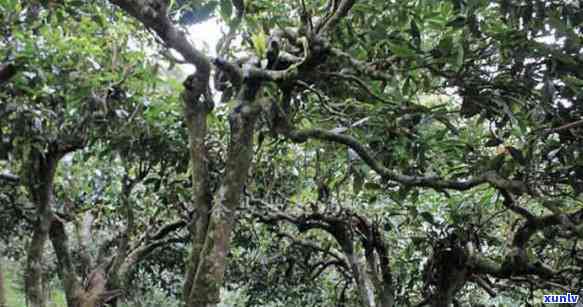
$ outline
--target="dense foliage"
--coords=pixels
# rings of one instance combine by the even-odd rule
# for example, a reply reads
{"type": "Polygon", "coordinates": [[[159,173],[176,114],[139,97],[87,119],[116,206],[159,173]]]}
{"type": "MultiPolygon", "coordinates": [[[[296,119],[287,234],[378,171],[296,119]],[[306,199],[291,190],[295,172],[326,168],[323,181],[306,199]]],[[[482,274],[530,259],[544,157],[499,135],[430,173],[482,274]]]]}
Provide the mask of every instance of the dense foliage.
{"type": "Polygon", "coordinates": [[[104,305],[225,306],[532,306],[542,303],[544,294],[583,294],[583,12],[578,1],[430,0],[165,1],[161,0],[37,1],[3,0],[0,9],[0,256],[20,263],[21,288],[29,306],[47,307],[47,285],[58,280],[69,307],[95,307],[104,305]],[[222,28],[217,46],[199,47],[188,35],[209,26],[222,28]]]}

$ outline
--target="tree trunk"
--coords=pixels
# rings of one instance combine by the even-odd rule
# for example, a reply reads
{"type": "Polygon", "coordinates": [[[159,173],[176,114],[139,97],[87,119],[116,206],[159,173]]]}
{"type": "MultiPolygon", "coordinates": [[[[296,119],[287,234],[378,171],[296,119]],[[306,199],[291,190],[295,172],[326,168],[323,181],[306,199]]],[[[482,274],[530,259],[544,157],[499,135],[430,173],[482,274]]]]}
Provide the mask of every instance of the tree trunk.
{"type": "MultiPolygon", "coordinates": [[[[127,274],[137,259],[127,259],[130,253],[130,247],[131,237],[134,231],[135,225],[135,218],[130,196],[137,181],[129,179],[129,169],[127,169],[122,184],[122,192],[121,196],[122,210],[126,222],[126,226],[118,246],[117,253],[113,259],[112,264],[109,270],[109,280],[108,285],[116,289],[125,289],[128,283],[127,274]]],[[[86,230],[86,237],[89,237],[89,230],[86,230]]],[[[83,228],[90,229],[90,224],[83,228]]],[[[93,223],[93,220],[87,222],[93,223]]]]}
{"type": "Polygon", "coordinates": [[[355,253],[346,254],[346,255],[351,265],[353,274],[356,280],[357,290],[359,294],[361,301],[362,305],[366,307],[376,307],[376,302],[375,295],[372,282],[369,277],[364,266],[358,258],[355,253]]]}
{"type": "Polygon", "coordinates": [[[27,306],[32,307],[46,307],[45,295],[43,293],[43,276],[42,272],[43,268],[43,259],[42,255],[44,250],[44,246],[47,238],[47,235],[40,225],[35,225],[33,232],[33,236],[29,245],[27,255],[27,261],[25,271],[25,294],[27,302],[27,306]]]}
{"type": "Polygon", "coordinates": [[[431,307],[447,307],[452,305],[456,294],[465,284],[467,280],[467,276],[466,257],[463,250],[457,247],[452,247],[452,248],[439,251],[434,257],[436,267],[435,274],[435,282],[436,290],[431,298],[431,307]]]}
{"type": "Polygon", "coordinates": [[[363,244],[365,248],[365,254],[368,270],[366,271],[363,270],[364,274],[369,275],[375,290],[376,302],[379,307],[394,307],[394,289],[392,279],[392,275],[389,260],[388,252],[385,246],[383,237],[381,232],[373,226],[367,224],[364,230],[366,233],[366,240],[363,240],[363,244]]]}
{"type": "Polygon", "coordinates": [[[107,283],[107,277],[103,268],[99,267],[92,271],[87,278],[87,285],[83,288],[73,265],[73,261],[69,252],[68,242],[68,238],[64,228],[64,224],[60,221],[56,220],[51,225],[50,235],[51,241],[57,257],[59,274],[62,281],[68,307],[100,307],[107,299],[106,285],[107,283]]]}
{"type": "Polygon", "coordinates": [[[380,301],[382,307],[393,307],[395,303],[395,298],[393,280],[389,258],[389,254],[383,238],[382,233],[379,229],[374,229],[375,235],[375,249],[378,255],[382,281],[379,287],[379,291],[380,301]]]}
{"type": "Polygon", "coordinates": [[[75,271],[72,260],[68,251],[68,241],[62,221],[55,221],[51,227],[50,235],[51,241],[57,257],[57,269],[62,281],[68,307],[76,307],[78,299],[77,297],[81,288],[80,283],[75,271]]]}
{"type": "Polygon", "coordinates": [[[27,260],[25,271],[25,294],[28,306],[33,307],[44,307],[48,304],[43,288],[43,272],[44,263],[43,254],[45,245],[48,238],[51,221],[51,204],[53,196],[52,186],[56,167],[58,159],[49,154],[43,154],[33,149],[29,161],[25,163],[24,178],[31,195],[32,200],[36,206],[36,220],[33,226],[33,235],[28,247],[27,260]]]}
{"type": "Polygon", "coordinates": [[[208,153],[205,144],[205,138],[207,134],[207,117],[211,110],[211,106],[200,99],[206,87],[204,79],[199,79],[199,75],[195,74],[185,81],[185,91],[182,96],[184,104],[185,119],[188,127],[193,190],[192,203],[193,212],[190,231],[191,233],[191,251],[187,262],[186,275],[183,294],[183,298],[186,303],[190,300],[190,296],[204,243],[207,233],[209,223],[212,198],[209,181],[210,175],[208,169],[208,153]]]}
{"type": "Polygon", "coordinates": [[[358,258],[359,258],[356,254],[354,248],[354,244],[347,228],[345,225],[338,223],[333,226],[330,232],[338,242],[349,264],[355,283],[357,292],[360,299],[361,306],[368,307],[376,307],[375,297],[370,278],[366,274],[366,270],[364,266],[358,258]]]}
{"type": "Polygon", "coordinates": [[[352,273],[356,283],[356,288],[359,295],[362,306],[369,307],[376,307],[376,302],[373,288],[372,283],[370,279],[367,275],[364,266],[358,258],[354,251],[354,248],[351,241],[347,240],[343,240],[340,242],[343,251],[350,265],[352,273]]]}
{"type": "Polygon", "coordinates": [[[223,284],[227,256],[230,246],[231,236],[235,221],[236,210],[240,203],[241,196],[251,163],[253,154],[253,140],[254,128],[259,108],[254,102],[259,85],[249,80],[248,84],[244,84],[239,95],[239,104],[230,115],[231,138],[228,151],[224,178],[220,188],[215,196],[211,215],[203,247],[197,260],[198,264],[194,277],[187,302],[187,307],[207,307],[216,306],[220,300],[220,290],[223,284]]]}
{"type": "Polygon", "coordinates": [[[121,242],[118,242],[116,254],[110,256],[98,255],[97,259],[93,259],[88,249],[87,243],[93,240],[91,233],[92,226],[95,220],[94,216],[89,212],[85,213],[81,221],[75,224],[79,247],[77,251],[80,255],[78,264],[76,265],[70,251],[68,235],[65,228],[65,221],[56,215],[52,220],[49,234],[58,262],[57,270],[62,281],[68,307],[99,307],[105,304],[115,306],[117,298],[127,290],[129,282],[128,277],[132,269],[141,260],[146,258],[150,253],[166,243],[164,238],[167,234],[184,226],[185,223],[181,221],[172,223],[162,227],[166,231],[158,230],[162,233],[153,234],[152,242],[148,233],[143,235],[142,239],[137,240],[137,244],[132,245],[130,240],[134,227],[134,216],[129,197],[133,188],[138,180],[126,178],[124,180],[122,200],[127,226],[121,235],[121,242]],[[76,270],[81,266],[81,274],[76,270]],[[83,285],[80,280],[87,280],[83,285]]]}

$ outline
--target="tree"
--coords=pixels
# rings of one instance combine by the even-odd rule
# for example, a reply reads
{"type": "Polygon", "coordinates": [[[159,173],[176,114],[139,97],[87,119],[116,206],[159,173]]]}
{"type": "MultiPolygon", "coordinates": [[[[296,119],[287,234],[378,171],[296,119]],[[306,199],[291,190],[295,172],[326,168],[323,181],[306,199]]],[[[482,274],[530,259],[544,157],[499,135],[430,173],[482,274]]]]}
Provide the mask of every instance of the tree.
{"type": "MultiPolygon", "coordinates": [[[[472,274],[487,274],[506,278],[517,275],[557,276],[555,272],[542,265],[531,262],[526,255],[526,244],[534,232],[545,227],[565,225],[558,221],[561,216],[580,223],[579,212],[570,214],[555,210],[552,215],[537,217],[517,205],[517,197],[528,195],[535,201],[546,204],[545,196],[530,186],[545,177],[525,178],[524,168],[531,163],[522,151],[499,138],[525,138],[533,121],[528,115],[517,118],[516,113],[531,103],[536,84],[512,62],[517,57],[511,54],[508,64],[498,56],[508,54],[509,42],[526,33],[525,44],[533,44],[542,49],[556,48],[529,40],[528,33],[537,33],[546,23],[547,13],[535,13],[532,5],[518,8],[506,2],[501,3],[499,12],[489,6],[476,3],[467,6],[459,2],[412,7],[377,2],[378,7],[400,14],[396,26],[408,30],[388,35],[380,49],[364,45],[348,51],[343,50],[341,21],[355,5],[355,1],[341,1],[332,5],[326,17],[315,23],[306,4],[298,8],[299,23],[288,20],[297,29],[284,28],[273,31],[268,39],[257,31],[252,38],[256,54],[267,59],[266,70],[253,65],[239,66],[223,59],[216,59],[213,64],[226,74],[238,93],[237,106],[230,115],[231,131],[230,147],[225,166],[225,184],[218,192],[218,201],[212,215],[203,215],[203,222],[194,221],[207,235],[193,241],[193,267],[197,267],[191,294],[188,278],[186,294],[193,306],[217,304],[233,219],[215,212],[234,211],[238,203],[251,156],[256,110],[260,104],[269,104],[272,132],[294,142],[305,142],[311,139],[340,143],[348,147],[383,180],[401,184],[404,190],[415,188],[431,188],[441,191],[466,191],[485,184],[498,190],[504,199],[503,205],[526,218],[524,226],[516,231],[513,247],[502,264],[494,264],[467,249],[473,238],[462,238],[449,234],[435,245],[427,279],[430,300],[434,306],[449,305],[472,274]],[[445,115],[449,109],[438,106],[434,107],[408,101],[412,94],[423,91],[434,92],[454,85],[463,99],[460,115],[472,118],[483,110],[476,127],[486,120],[496,124],[486,145],[498,143],[498,155],[492,158],[494,164],[478,171],[467,159],[457,162],[467,165],[466,172],[452,174],[438,162],[433,165],[409,165],[408,160],[388,167],[376,153],[383,147],[369,148],[352,136],[319,128],[295,130],[289,108],[294,97],[307,90],[324,99],[331,97],[345,98],[356,89],[346,92],[334,87],[335,79],[351,82],[365,91],[370,98],[356,96],[358,100],[377,100],[383,104],[369,107],[378,114],[397,114],[397,124],[394,139],[409,145],[417,141],[418,126],[424,118],[437,118],[455,136],[458,130],[445,115]],[[271,93],[271,101],[256,100],[257,89],[265,82],[275,82],[277,90],[271,93]],[[507,27],[498,27],[486,21],[481,24],[479,18],[501,16],[508,21],[507,27]],[[486,77],[483,69],[494,62],[504,67],[486,77]],[[385,73],[391,66],[395,69],[412,67],[401,76],[385,73]],[[438,29],[447,33],[440,39],[431,39],[431,33],[438,29]],[[360,60],[357,51],[365,55],[360,57],[381,59],[376,63],[360,60]],[[339,71],[333,68],[340,62],[346,63],[346,69],[339,71]],[[517,26],[516,20],[527,17],[524,27],[517,26]],[[430,37],[426,43],[422,41],[421,29],[430,37]],[[389,82],[403,86],[386,90],[389,82]],[[523,127],[515,137],[512,126],[523,127]],[[507,84],[516,83],[525,85],[510,89],[507,84]],[[431,167],[436,175],[423,175],[431,167]],[[379,86],[383,95],[376,94],[374,88],[379,86]],[[438,11],[439,17],[431,17],[431,11],[438,11]],[[485,44],[482,36],[492,37],[485,44]],[[393,96],[394,102],[382,96],[393,96]],[[393,169],[400,165],[404,172],[393,169]]],[[[185,83],[187,98],[201,98],[196,108],[187,103],[187,120],[190,124],[193,172],[195,199],[201,212],[208,212],[210,207],[203,142],[206,131],[204,118],[210,110],[207,92],[210,64],[207,57],[185,43],[166,15],[166,6],[162,3],[150,6],[130,1],[114,1],[122,8],[154,30],[167,45],[178,50],[186,60],[197,66],[197,72],[185,83]]],[[[358,26],[365,22],[382,24],[383,14],[371,15],[372,9],[368,7],[354,14],[348,23],[358,26]]],[[[548,107],[569,108],[564,103],[554,104],[548,88],[557,88],[554,83],[545,87],[541,96],[549,102],[548,107]]],[[[563,9],[559,22],[571,20],[568,7],[549,3],[553,9],[563,9]]],[[[562,60],[551,57],[549,61],[579,61],[566,51],[560,51],[562,60]]],[[[473,141],[469,147],[455,150],[461,157],[475,151],[473,141]]],[[[576,34],[562,28],[560,36],[567,36],[572,42],[576,34]]],[[[364,34],[364,42],[373,39],[374,32],[364,34]]],[[[360,288],[367,287],[353,274],[360,288]]],[[[201,233],[200,229],[194,229],[194,239],[201,233]]],[[[355,112],[354,108],[346,110],[355,118],[355,112]]],[[[535,148],[528,148],[532,156],[536,156],[535,148]]],[[[356,39],[348,27],[348,37],[356,39]]],[[[569,128],[578,123],[564,122],[569,128]]],[[[425,152],[416,155],[425,160],[425,152]]],[[[360,302],[365,303],[368,299],[363,295],[360,302]]]]}
{"type": "MultiPolygon", "coordinates": [[[[134,95],[140,98],[157,82],[157,78],[150,78],[154,65],[143,65],[142,53],[128,48],[131,26],[103,29],[110,21],[124,23],[119,17],[106,15],[98,4],[44,7],[39,3],[30,3],[24,8],[18,0],[7,3],[14,12],[6,16],[5,40],[11,42],[15,49],[7,49],[5,56],[12,60],[18,73],[12,75],[2,93],[7,102],[2,104],[2,131],[10,162],[21,168],[20,175],[3,174],[3,180],[26,187],[36,213],[25,212],[14,200],[7,202],[26,215],[31,213],[32,237],[28,248],[25,281],[26,298],[30,306],[46,306],[43,253],[48,239],[52,241],[58,263],[57,270],[62,281],[69,306],[96,306],[116,296],[128,287],[127,280],[133,266],[157,248],[173,242],[168,236],[184,227],[185,221],[174,221],[168,225],[148,225],[141,236],[133,242],[136,223],[146,221],[133,219],[130,196],[133,187],[144,179],[155,164],[159,164],[162,157],[156,147],[170,149],[161,139],[172,139],[157,133],[124,135],[120,132],[142,129],[154,130],[158,127],[148,127],[142,118],[144,107],[129,96],[134,95]],[[147,150],[147,154],[134,154],[128,158],[121,158],[127,165],[120,195],[127,229],[120,236],[105,241],[100,252],[112,253],[112,244],[117,248],[112,257],[90,252],[95,217],[92,212],[80,208],[87,200],[79,200],[80,196],[62,193],[60,201],[55,200],[55,181],[61,159],[77,151],[99,148],[100,140],[123,144],[108,146],[109,150],[124,153],[129,145],[134,150],[147,150]],[[78,240],[79,259],[72,256],[65,224],[74,222],[78,240]],[[85,13],[95,14],[92,20],[84,17],[85,13]],[[22,25],[13,21],[23,19],[22,25]],[[81,276],[87,282],[83,287],[81,276]]],[[[96,190],[92,200],[98,199],[102,191],[96,190]]],[[[165,92],[159,92],[157,97],[165,96],[165,92]]]]}
{"type": "MultiPolygon", "coordinates": [[[[100,17],[113,21],[123,20],[154,35],[159,47],[151,47],[165,57],[157,62],[194,64],[196,71],[184,80],[181,96],[185,128],[189,142],[191,186],[188,214],[190,244],[182,297],[187,306],[215,306],[221,302],[221,288],[242,285],[253,295],[248,301],[256,306],[270,300],[257,290],[272,287],[284,293],[308,293],[322,304],[377,306],[482,304],[496,296],[508,297],[507,304],[532,303],[546,291],[572,291],[581,287],[583,219],[581,194],[583,190],[581,72],[582,15],[576,3],[567,1],[383,1],[203,1],[194,6],[185,1],[139,0],[112,0],[100,17]],[[213,58],[190,42],[184,27],[214,11],[228,28],[213,58]],[[261,272],[248,282],[242,277],[250,271],[245,264],[261,272]],[[302,283],[326,285],[314,288],[298,286],[302,283]]],[[[45,142],[41,150],[31,146],[29,162],[23,159],[15,164],[37,176],[21,176],[30,191],[38,219],[29,253],[29,299],[42,307],[35,270],[52,224],[52,182],[58,161],[66,153],[83,148],[88,140],[110,141],[116,132],[93,135],[80,128],[80,142],[45,142]]],[[[8,61],[1,68],[0,81],[9,85],[20,78],[18,61],[8,61]]],[[[125,151],[129,160],[155,148],[146,146],[125,151]]],[[[80,13],[84,8],[67,3],[49,5],[80,13]]],[[[138,91],[139,97],[154,97],[162,88],[138,91]]],[[[156,155],[145,157],[154,170],[162,168],[156,155]]],[[[124,222],[130,230],[132,211],[126,208],[124,222]]],[[[14,101],[23,96],[13,91],[1,92],[14,101]]],[[[91,80],[110,80],[97,69],[91,80]]],[[[140,82],[144,76],[133,71],[126,76],[140,82]]],[[[20,132],[16,126],[2,129],[3,134],[20,132]]],[[[99,88],[100,83],[81,84],[80,88],[99,88]]],[[[55,131],[53,139],[70,139],[55,131]]],[[[163,76],[161,70],[151,69],[148,73],[163,76]]],[[[29,142],[39,133],[23,136],[29,142]]],[[[122,201],[131,193],[117,194],[122,201]]],[[[86,95],[92,91],[74,90],[86,95]]],[[[138,118],[149,113],[136,112],[138,118]]]]}

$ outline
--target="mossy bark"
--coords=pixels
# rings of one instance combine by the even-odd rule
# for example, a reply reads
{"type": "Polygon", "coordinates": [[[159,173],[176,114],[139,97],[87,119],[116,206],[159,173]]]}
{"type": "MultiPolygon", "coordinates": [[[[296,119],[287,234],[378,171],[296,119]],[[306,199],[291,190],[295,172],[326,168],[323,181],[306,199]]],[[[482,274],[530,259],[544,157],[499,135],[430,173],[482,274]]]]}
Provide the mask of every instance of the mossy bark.
{"type": "Polygon", "coordinates": [[[203,95],[206,86],[204,80],[199,75],[195,74],[185,81],[185,90],[182,96],[184,104],[185,119],[188,127],[193,188],[192,207],[193,213],[191,223],[191,243],[192,245],[189,257],[187,260],[187,270],[183,296],[185,302],[190,301],[190,295],[194,281],[196,272],[200,262],[201,251],[203,250],[209,224],[212,197],[210,189],[208,165],[208,153],[205,144],[205,138],[207,134],[207,117],[211,110],[211,106],[201,99],[203,95]]]}
{"type": "MultiPolygon", "coordinates": [[[[230,246],[231,236],[235,222],[236,211],[240,203],[241,197],[251,164],[253,155],[253,140],[254,128],[259,108],[254,102],[259,85],[250,82],[243,85],[238,98],[239,104],[229,116],[231,136],[228,151],[224,178],[218,191],[214,197],[209,217],[207,230],[203,242],[199,233],[193,233],[193,247],[190,264],[190,274],[194,273],[192,281],[186,280],[187,307],[208,307],[217,305],[220,300],[220,290],[223,285],[227,256],[230,246]],[[192,272],[196,267],[196,273],[192,272]]],[[[198,211],[207,199],[203,199],[194,205],[198,211]]],[[[198,186],[194,186],[195,195],[204,195],[198,186]]],[[[191,132],[191,149],[199,151],[195,154],[200,154],[200,149],[192,146],[192,130],[191,132]]],[[[194,182],[201,182],[203,178],[194,178],[194,182]]],[[[193,169],[193,175],[195,171],[202,175],[201,170],[193,169]]],[[[193,168],[201,163],[193,161],[193,168]]]]}
{"type": "Polygon", "coordinates": [[[24,179],[36,208],[36,219],[33,226],[33,233],[32,238],[28,246],[26,267],[25,270],[25,296],[29,307],[43,307],[47,306],[47,298],[43,286],[44,277],[42,273],[44,268],[43,252],[49,236],[49,232],[52,216],[51,209],[51,205],[53,197],[53,181],[56,168],[59,159],[52,154],[42,153],[32,149],[29,158],[24,167],[24,179]]]}

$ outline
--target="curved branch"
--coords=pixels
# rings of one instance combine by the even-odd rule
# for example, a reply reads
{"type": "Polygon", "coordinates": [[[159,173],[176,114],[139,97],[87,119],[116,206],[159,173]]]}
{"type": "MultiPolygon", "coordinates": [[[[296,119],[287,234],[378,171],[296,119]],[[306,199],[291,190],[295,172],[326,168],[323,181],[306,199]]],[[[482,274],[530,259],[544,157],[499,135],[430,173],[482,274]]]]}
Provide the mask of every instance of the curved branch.
{"type": "Polygon", "coordinates": [[[516,204],[516,200],[514,196],[506,191],[502,189],[502,194],[504,198],[503,205],[512,211],[522,216],[528,221],[532,223],[535,222],[536,217],[529,211],[526,209],[516,204]]]}
{"type": "MultiPolygon", "coordinates": [[[[347,60],[351,67],[355,69],[359,73],[373,79],[377,80],[388,81],[392,81],[395,77],[382,71],[377,70],[371,67],[369,63],[357,59],[353,57],[349,54],[339,49],[328,47],[331,53],[335,56],[347,60]]],[[[387,61],[391,61],[390,57],[387,61]]]]}
{"type": "Polygon", "coordinates": [[[336,73],[325,73],[325,75],[329,75],[330,76],[339,78],[354,82],[355,83],[364,90],[367,94],[376,99],[387,104],[391,105],[395,105],[395,103],[391,101],[387,100],[380,96],[374,93],[373,91],[364,81],[353,75],[348,74],[336,73]]]}
{"type": "Polygon", "coordinates": [[[583,224],[583,210],[578,211],[570,214],[553,214],[541,217],[532,216],[526,221],[524,225],[517,230],[512,241],[513,250],[507,255],[501,264],[480,255],[469,253],[470,261],[472,269],[478,273],[491,275],[500,278],[509,278],[513,276],[532,275],[539,276],[543,278],[557,277],[560,278],[561,271],[556,271],[539,261],[535,262],[530,262],[526,254],[526,247],[529,240],[536,232],[548,227],[557,226],[568,228],[574,225],[578,225],[583,224]]]}
{"type": "Polygon", "coordinates": [[[186,221],[183,220],[179,220],[166,225],[162,227],[157,231],[154,233],[150,235],[149,239],[155,241],[155,240],[159,240],[165,237],[171,233],[176,231],[186,226],[187,225],[186,221]]]}
{"type": "Polygon", "coordinates": [[[174,49],[180,53],[186,61],[195,65],[198,74],[204,77],[204,80],[208,80],[210,75],[210,62],[207,56],[192,46],[188,41],[185,33],[174,26],[167,15],[167,5],[164,0],[141,1],[137,0],[111,0],[111,2],[117,5],[130,15],[142,22],[147,27],[153,29],[166,45],[174,49]]]}
{"type": "Polygon", "coordinates": [[[318,31],[319,33],[323,33],[328,31],[334,28],[340,20],[348,14],[350,10],[353,6],[357,0],[343,0],[337,7],[337,8],[333,15],[328,19],[325,22],[318,31]]]}
{"type": "Polygon", "coordinates": [[[133,250],[125,259],[123,263],[121,264],[117,273],[120,280],[125,280],[128,278],[128,274],[136,264],[143,260],[153,252],[157,249],[164,246],[175,243],[185,243],[189,240],[182,238],[167,238],[165,239],[157,240],[133,250]]]}
{"type": "Polygon", "coordinates": [[[0,173],[0,181],[5,181],[12,184],[19,184],[20,182],[20,177],[16,175],[9,173],[0,173]]]}
{"type": "Polygon", "coordinates": [[[339,134],[330,131],[318,129],[294,130],[284,127],[280,132],[290,139],[295,142],[302,143],[310,139],[315,139],[334,142],[348,146],[357,153],[362,160],[378,174],[386,180],[394,181],[409,186],[426,187],[440,190],[447,189],[463,191],[468,190],[477,186],[488,183],[499,189],[507,190],[516,194],[520,194],[529,193],[528,188],[524,182],[506,179],[492,171],[464,180],[450,180],[444,179],[438,176],[415,176],[400,174],[390,170],[382,165],[378,160],[376,160],[368,149],[351,136],[339,134]]]}

